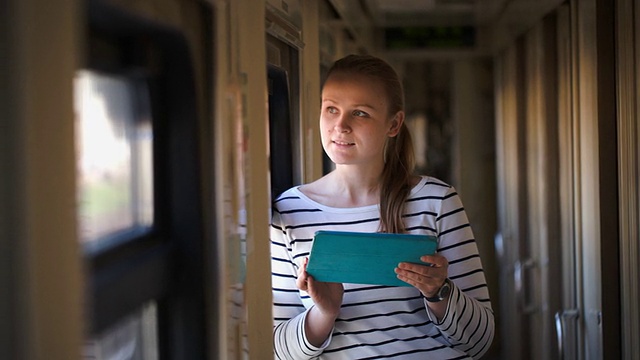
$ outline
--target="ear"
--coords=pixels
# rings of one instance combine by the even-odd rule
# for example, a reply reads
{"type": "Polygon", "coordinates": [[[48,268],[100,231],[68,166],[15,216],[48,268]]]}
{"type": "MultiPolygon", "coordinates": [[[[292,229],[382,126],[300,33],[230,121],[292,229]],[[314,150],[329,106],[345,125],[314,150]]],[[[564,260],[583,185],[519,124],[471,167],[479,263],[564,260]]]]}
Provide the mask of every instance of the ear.
{"type": "Polygon", "coordinates": [[[391,137],[395,137],[399,132],[404,121],[405,115],[403,111],[398,111],[395,115],[393,119],[391,121],[391,126],[388,132],[388,136],[391,137]]]}

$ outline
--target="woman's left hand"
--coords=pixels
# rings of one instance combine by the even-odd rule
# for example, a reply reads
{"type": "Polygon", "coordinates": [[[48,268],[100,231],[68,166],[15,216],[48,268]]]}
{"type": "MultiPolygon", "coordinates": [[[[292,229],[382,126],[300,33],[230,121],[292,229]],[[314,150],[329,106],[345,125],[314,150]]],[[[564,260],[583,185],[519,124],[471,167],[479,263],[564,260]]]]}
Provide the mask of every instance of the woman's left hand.
{"type": "Polygon", "coordinates": [[[425,264],[418,264],[403,262],[396,267],[395,271],[399,279],[419,289],[425,297],[430,297],[435,296],[444,283],[448,276],[448,260],[444,257],[440,255],[425,255],[420,258],[425,264]]]}

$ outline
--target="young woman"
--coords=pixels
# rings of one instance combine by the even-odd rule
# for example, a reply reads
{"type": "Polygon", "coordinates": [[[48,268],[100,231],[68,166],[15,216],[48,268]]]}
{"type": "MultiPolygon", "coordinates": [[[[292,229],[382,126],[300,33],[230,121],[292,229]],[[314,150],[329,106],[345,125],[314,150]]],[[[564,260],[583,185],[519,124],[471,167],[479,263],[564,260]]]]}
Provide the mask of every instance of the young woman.
{"type": "Polygon", "coordinates": [[[494,318],[484,274],[474,237],[462,204],[454,188],[436,178],[413,175],[414,158],[410,135],[404,121],[404,95],[400,80],[390,65],[378,58],[366,55],[351,55],[337,61],[330,70],[323,87],[320,126],[323,148],[336,166],[335,170],[314,182],[289,189],[274,202],[271,234],[275,356],[279,359],[463,359],[478,358],[488,350],[494,335],[494,318]],[[397,287],[317,282],[306,273],[306,265],[314,234],[317,230],[402,233],[435,235],[439,241],[436,255],[422,256],[423,265],[401,263],[395,270],[397,277],[413,286],[397,287]]]}

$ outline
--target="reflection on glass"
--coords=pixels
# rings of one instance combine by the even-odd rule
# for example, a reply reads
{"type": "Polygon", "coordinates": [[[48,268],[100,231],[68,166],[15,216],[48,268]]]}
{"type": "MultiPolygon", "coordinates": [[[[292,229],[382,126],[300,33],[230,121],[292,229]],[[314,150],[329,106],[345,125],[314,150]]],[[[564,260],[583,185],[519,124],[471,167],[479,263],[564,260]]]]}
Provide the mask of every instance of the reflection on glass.
{"type": "Polygon", "coordinates": [[[153,222],[152,131],[149,100],[147,90],[141,83],[127,78],[108,75],[86,70],[78,72],[75,82],[76,138],[78,179],[79,221],[80,240],[84,242],[93,242],[124,230],[142,230],[149,227],[153,222]]]}
{"type": "Polygon", "coordinates": [[[91,339],[85,343],[82,356],[84,360],[154,360],[158,359],[157,325],[157,316],[156,305],[152,302],[145,306],[134,314],[122,320],[101,334],[91,339]]]}

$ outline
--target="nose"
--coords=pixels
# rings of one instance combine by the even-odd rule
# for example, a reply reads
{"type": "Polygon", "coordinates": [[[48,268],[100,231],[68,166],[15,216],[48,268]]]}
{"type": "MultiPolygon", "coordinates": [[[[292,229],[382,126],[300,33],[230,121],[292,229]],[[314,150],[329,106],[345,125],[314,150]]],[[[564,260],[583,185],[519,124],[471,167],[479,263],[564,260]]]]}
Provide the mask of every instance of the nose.
{"type": "Polygon", "coordinates": [[[343,133],[345,132],[349,132],[350,130],[349,120],[350,118],[348,113],[343,113],[336,117],[334,125],[334,130],[337,132],[343,133]]]}

